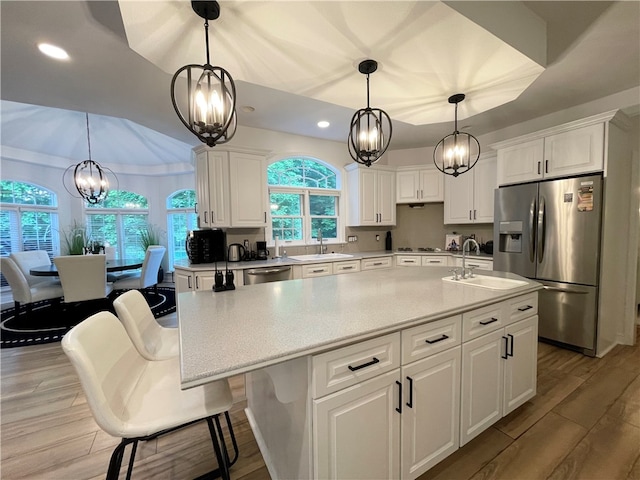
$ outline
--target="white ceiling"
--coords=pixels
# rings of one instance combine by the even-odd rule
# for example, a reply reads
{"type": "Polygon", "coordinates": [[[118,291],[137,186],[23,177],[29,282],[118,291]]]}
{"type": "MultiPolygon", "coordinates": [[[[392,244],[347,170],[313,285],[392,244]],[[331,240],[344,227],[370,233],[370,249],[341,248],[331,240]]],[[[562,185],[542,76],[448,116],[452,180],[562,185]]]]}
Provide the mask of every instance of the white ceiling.
{"type": "MultiPolygon", "coordinates": [[[[379,62],[379,70],[371,76],[371,106],[385,109],[393,119],[391,150],[433,145],[452,128],[453,109],[446,97],[459,91],[468,94],[459,111],[460,126],[476,136],[640,86],[640,2],[549,1],[519,2],[427,2],[255,1],[227,0],[221,2],[221,18],[210,22],[211,63],[225,67],[237,79],[239,124],[345,142],[352,113],[366,104],[366,80],[356,69],[360,60],[371,57],[379,62]],[[318,120],[330,120],[331,126],[323,131],[315,126],[318,120]],[[254,106],[255,112],[244,112],[242,106],[254,106]]],[[[204,63],[204,27],[187,1],[88,1],[0,1],[1,127],[3,155],[26,150],[55,158],[79,160],[87,158],[84,111],[90,113],[92,158],[105,163],[132,165],[143,170],[157,164],[174,164],[188,161],[188,149],[199,141],[181,125],[172,107],[168,91],[173,71],[187,63],[204,63]],[[34,45],[44,40],[67,49],[72,60],[60,63],[41,56],[34,45]]],[[[634,97],[621,106],[634,113],[640,101],[634,97]]]]}

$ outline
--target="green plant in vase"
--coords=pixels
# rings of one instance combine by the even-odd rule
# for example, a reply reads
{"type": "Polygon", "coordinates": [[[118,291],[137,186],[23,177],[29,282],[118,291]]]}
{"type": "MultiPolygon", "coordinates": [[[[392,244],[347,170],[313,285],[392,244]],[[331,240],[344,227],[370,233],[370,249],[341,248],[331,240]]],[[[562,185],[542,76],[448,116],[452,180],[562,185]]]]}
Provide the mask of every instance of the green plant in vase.
{"type": "Polygon", "coordinates": [[[66,255],[83,255],[85,252],[85,247],[87,244],[88,239],[86,226],[74,220],[73,225],[67,230],[63,231],[63,238],[66,255]]]}
{"type": "Polygon", "coordinates": [[[147,224],[145,227],[140,229],[138,239],[139,244],[145,252],[150,245],[160,245],[162,233],[160,229],[155,225],[151,224],[147,224]]]}

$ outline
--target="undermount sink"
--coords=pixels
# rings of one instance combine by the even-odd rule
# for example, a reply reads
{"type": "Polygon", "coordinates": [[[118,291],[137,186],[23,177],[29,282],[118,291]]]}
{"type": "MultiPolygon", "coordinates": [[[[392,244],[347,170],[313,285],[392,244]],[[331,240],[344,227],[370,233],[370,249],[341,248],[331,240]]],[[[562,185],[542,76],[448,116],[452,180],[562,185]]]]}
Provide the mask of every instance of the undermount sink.
{"type": "Polygon", "coordinates": [[[505,290],[520,287],[526,285],[528,282],[520,280],[489,276],[475,275],[474,277],[470,278],[454,280],[451,276],[444,277],[442,280],[446,282],[493,290],[505,290]]]}
{"type": "Polygon", "coordinates": [[[350,254],[336,253],[325,253],[323,254],[311,254],[303,255],[289,256],[290,259],[301,261],[322,260],[331,260],[345,258],[351,258],[354,256],[350,254]]]}

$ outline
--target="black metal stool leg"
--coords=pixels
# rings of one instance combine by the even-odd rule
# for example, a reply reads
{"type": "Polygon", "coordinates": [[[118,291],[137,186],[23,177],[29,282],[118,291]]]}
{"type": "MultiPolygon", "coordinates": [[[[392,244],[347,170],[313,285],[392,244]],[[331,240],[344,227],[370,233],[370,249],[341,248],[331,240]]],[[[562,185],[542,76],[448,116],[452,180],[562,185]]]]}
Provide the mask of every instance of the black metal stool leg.
{"type": "MultiPolygon", "coordinates": [[[[229,412],[227,410],[225,413],[225,417],[230,436],[234,450],[234,458],[228,462],[229,467],[233,466],[236,462],[238,458],[239,452],[238,446],[233,428],[231,421],[229,412]]],[[[223,439],[223,443],[225,447],[226,452],[226,443],[223,438],[221,432],[221,438],[223,439]]]]}
{"type": "Polygon", "coordinates": [[[133,468],[134,461],[137,449],[138,441],[139,440],[135,440],[133,443],[132,451],[130,457],[129,463],[127,471],[127,475],[126,479],[129,480],[131,479],[131,476],[133,468]]]}
{"type": "MultiPolygon", "coordinates": [[[[223,454],[218,439],[218,435],[215,428],[211,417],[206,418],[208,426],[214,449],[216,455],[220,473],[223,480],[230,480],[227,462],[225,457],[227,456],[223,454]]],[[[216,414],[215,418],[218,420],[218,416],[216,414]]]]}
{"type": "Polygon", "coordinates": [[[114,450],[110,459],[110,460],[106,477],[106,480],[117,480],[118,478],[124,452],[124,450],[129,442],[125,439],[122,439],[120,443],[114,450]]]}

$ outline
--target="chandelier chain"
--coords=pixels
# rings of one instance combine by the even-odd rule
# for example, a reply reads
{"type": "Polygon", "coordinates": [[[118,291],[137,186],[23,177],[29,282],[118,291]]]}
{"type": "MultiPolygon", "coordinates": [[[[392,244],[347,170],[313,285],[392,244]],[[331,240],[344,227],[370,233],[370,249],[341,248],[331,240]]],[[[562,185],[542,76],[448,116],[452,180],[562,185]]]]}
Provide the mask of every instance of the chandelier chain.
{"type": "Polygon", "coordinates": [[[87,133],[88,151],[88,155],[90,161],[92,159],[91,155],[91,151],[90,136],[89,125],[88,112],[86,112],[86,127],[87,133]]]}

